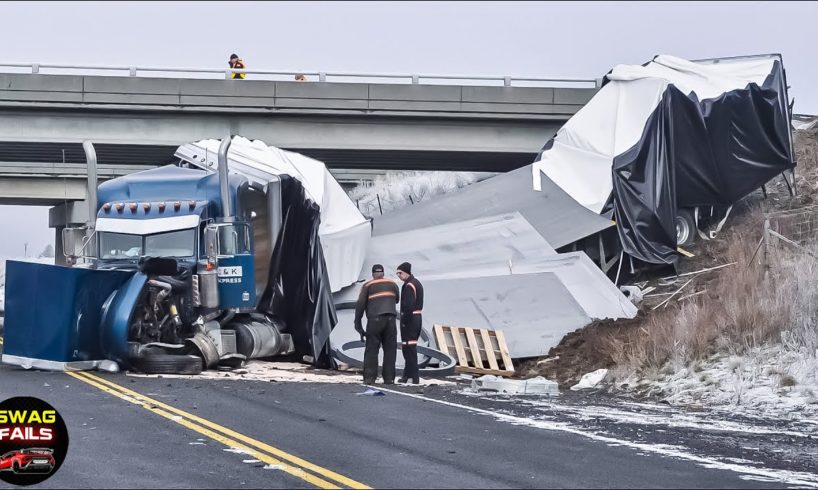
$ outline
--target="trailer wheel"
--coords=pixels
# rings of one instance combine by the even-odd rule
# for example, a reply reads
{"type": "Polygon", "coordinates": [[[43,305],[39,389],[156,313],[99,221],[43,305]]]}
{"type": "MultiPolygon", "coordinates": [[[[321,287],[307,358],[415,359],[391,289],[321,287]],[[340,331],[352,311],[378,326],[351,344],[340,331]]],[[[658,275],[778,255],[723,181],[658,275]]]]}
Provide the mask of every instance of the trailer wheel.
{"type": "Polygon", "coordinates": [[[677,214],[676,223],[677,245],[681,247],[688,246],[694,243],[696,235],[696,226],[694,217],[691,211],[684,209],[680,209],[677,214]]]}
{"type": "Polygon", "coordinates": [[[201,357],[190,355],[182,355],[152,354],[131,359],[131,364],[139,371],[145,374],[186,374],[191,375],[200,374],[203,369],[203,363],[201,357]]]}

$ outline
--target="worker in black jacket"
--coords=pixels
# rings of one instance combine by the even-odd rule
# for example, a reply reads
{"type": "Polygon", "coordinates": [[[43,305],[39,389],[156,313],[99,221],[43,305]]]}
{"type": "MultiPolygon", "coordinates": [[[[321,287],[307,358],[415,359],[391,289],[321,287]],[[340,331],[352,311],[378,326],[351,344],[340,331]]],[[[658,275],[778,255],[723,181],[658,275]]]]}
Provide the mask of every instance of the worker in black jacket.
{"type": "Polygon", "coordinates": [[[424,298],[423,285],[411,274],[411,264],[405,261],[397,269],[397,275],[404,283],[401,290],[400,325],[402,351],[405,362],[403,374],[399,382],[404,383],[411,379],[414,385],[419,383],[419,376],[417,356],[417,341],[420,335],[422,327],[422,311],[424,298]]]}
{"type": "Polygon", "coordinates": [[[361,289],[356,305],[354,327],[365,341],[364,366],[363,378],[365,384],[374,384],[377,378],[378,370],[378,358],[381,344],[384,352],[382,373],[384,384],[394,384],[397,341],[396,318],[396,307],[399,291],[397,284],[390,279],[384,278],[384,269],[382,265],[376,263],[372,268],[372,275],[373,279],[365,283],[361,289]],[[362,328],[361,320],[365,311],[367,319],[366,331],[362,328]]]}

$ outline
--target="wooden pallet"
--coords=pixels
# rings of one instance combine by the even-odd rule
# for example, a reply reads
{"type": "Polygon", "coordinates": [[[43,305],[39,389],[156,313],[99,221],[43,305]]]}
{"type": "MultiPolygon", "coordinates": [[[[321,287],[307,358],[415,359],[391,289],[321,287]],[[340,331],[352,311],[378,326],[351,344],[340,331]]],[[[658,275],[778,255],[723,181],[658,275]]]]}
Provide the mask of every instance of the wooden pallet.
{"type": "Polygon", "coordinates": [[[457,365],[455,369],[458,372],[504,376],[510,376],[514,374],[514,369],[503,332],[465,327],[458,327],[435,324],[433,330],[439,350],[447,353],[457,360],[457,365]]]}

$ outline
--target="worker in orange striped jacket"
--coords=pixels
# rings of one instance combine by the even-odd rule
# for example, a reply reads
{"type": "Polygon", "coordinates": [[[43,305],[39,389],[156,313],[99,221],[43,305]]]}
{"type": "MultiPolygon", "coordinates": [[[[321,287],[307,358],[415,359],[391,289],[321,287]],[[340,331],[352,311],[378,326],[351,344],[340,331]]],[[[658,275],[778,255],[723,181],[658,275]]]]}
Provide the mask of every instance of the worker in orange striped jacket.
{"type": "Polygon", "coordinates": [[[397,343],[396,306],[399,300],[399,290],[397,284],[393,281],[384,277],[384,269],[382,265],[376,263],[372,268],[372,279],[362,286],[356,305],[354,327],[365,341],[364,366],[363,378],[365,384],[374,384],[377,378],[378,370],[378,358],[381,344],[384,352],[382,373],[384,384],[394,384],[397,343]],[[366,331],[364,331],[361,320],[365,311],[367,319],[366,331]]]}

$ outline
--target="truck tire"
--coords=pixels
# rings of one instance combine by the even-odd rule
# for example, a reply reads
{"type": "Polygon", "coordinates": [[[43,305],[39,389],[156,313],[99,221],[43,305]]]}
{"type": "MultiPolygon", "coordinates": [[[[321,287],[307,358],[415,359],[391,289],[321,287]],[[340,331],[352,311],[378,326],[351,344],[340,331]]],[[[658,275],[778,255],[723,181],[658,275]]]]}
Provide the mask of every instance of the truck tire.
{"type": "Polygon", "coordinates": [[[190,355],[182,355],[152,354],[131,359],[131,364],[139,371],[145,374],[184,374],[191,375],[200,374],[203,369],[203,363],[201,357],[190,355]]]}
{"type": "Polygon", "coordinates": [[[695,242],[697,231],[694,216],[690,210],[684,209],[680,209],[677,214],[676,223],[677,245],[681,247],[689,246],[695,242]]]}

